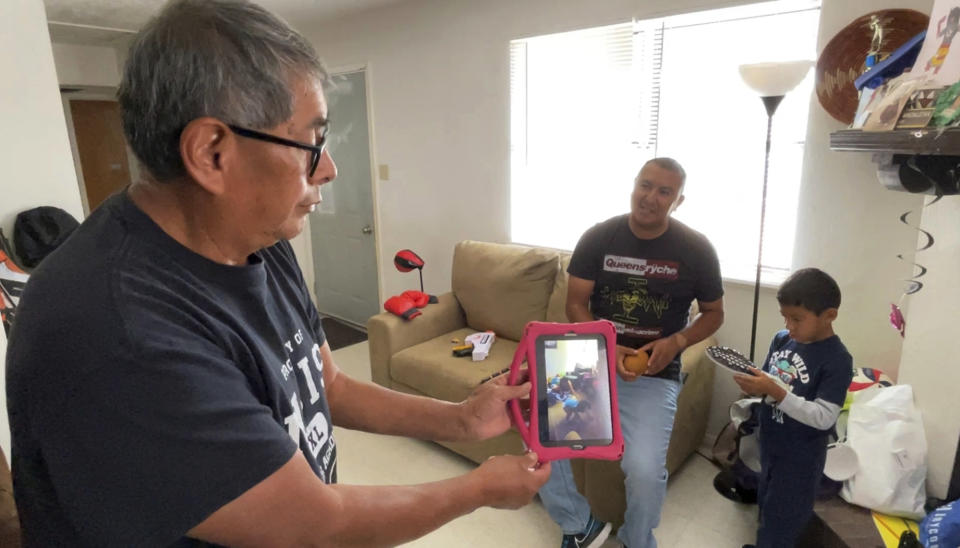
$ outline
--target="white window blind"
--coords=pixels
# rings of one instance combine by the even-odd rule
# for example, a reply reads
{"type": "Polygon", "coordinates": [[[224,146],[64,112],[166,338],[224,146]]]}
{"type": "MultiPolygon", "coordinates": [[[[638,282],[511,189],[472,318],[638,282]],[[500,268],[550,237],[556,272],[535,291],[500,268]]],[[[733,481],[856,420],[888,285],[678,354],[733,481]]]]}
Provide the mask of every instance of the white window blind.
{"type": "MultiPolygon", "coordinates": [[[[814,58],[819,14],[818,0],[784,0],[518,40],[511,43],[511,233],[513,241],[572,250],[582,232],[599,221],[628,211],[634,176],[645,161],[656,156],[671,156],[682,163],[688,174],[686,200],[674,216],[708,236],[718,250],[725,278],[752,280],[755,272],[767,116],[759,98],[740,81],[738,65],[751,62],[814,58]]],[[[796,224],[796,208],[813,71],[802,84],[786,96],[775,117],[769,180],[764,249],[764,282],[777,283],[790,268],[796,224]]]]}
{"type": "Polygon", "coordinates": [[[624,186],[623,174],[633,172],[638,156],[635,143],[641,126],[634,61],[633,28],[630,23],[514,41],[511,46],[511,236],[515,242],[570,249],[584,230],[602,218],[622,212],[624,204],[610,198],[630,192],[629,179],[624,186]]]}

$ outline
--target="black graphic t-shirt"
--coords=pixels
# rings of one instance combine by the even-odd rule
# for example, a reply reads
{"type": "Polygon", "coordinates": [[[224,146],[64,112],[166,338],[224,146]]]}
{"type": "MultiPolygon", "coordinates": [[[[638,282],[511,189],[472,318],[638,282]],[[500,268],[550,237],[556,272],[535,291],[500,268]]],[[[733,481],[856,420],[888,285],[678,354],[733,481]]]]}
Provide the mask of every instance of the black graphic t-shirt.
{"type": "MultiPolygon", "coordinates": [[[[717,253],[706,237],[675,219],[670,219],[667,231],[655,239],[638,239],[629,228],[627,215],[621,215],[598,224],[584,233],[573,252],[568,269],[570,275],[596,282],[590,300],[590,308],[595,317],[610,320],[617,326],[617,344],[637,348],[653,340],[663,338],[681,330],[687,325],[690,305],[694,299],[707,303],[722,298],[723,290],[717,253]]],[[[680,371],[679,356],[657,376],[677,379],[680,371]]]]}
{"type": "MultiPolygon", "coordinates": [[[[775,335],[763,366],[764,371],[776,375],[781,381],[789,386],[792,394],[811,402],[819,400],[839,407],[843,406],[852,376],[852,357],[836,334],[821,341],[807,344],[797,342],[790,338],[787,330],[782,330],[775,335]]],[[[829,430],[821,430],[802,423],[789,416],[775,405],[763,403],[760,412],[760,442],[765,451],[774,451],[778,449],[795,453],[811,446],[821,449],[825,446],[829,430]]]]}
{"type": "Polygon", "coordinates": [[[12,434],[15,495],[27,546],[203,546],[184,537],[187,531],[279,469],[299,449],[323,482],[336,482],[336,450],[324,387],[320,346],[326,341],[290,245],[284,241],[249,256],[249,265],[236,267],[212,262],[175,242],[121,192],[100,206],[66,242],[46,259],[27,284],[10,340],[7,361],[8,405],[12,434]]]}

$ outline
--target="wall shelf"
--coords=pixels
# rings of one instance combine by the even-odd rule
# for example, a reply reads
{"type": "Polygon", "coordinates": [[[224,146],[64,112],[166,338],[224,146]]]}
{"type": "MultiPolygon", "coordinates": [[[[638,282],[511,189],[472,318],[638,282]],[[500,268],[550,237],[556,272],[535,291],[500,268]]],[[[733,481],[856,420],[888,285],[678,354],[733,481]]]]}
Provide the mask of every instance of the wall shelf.
{"type": "Polygon", "coordinates": [[[830,149],[837,151],[887,152],[901,154],[940,155],[960,155],[960,128],[949,128],[938,136],[939,129],[923,128],[925,129],[904,129],[880,132],[872,132],[857,130],[843,130],[830,133],[830,149]]]}
{"type": "Polygon", "coordinates": [[[918,193],[941,193],[945,195],[954,195],[960,193],[960,128],[949,128],[940,133],[940,129],[923,128],[873,132],[857,130],[840,130],[830,134],[830,149],[836,151],[846,151],[880,153],[874,156],[880,170],[894,173],[894,182],[885,184],[888,188],[918,193]]]}

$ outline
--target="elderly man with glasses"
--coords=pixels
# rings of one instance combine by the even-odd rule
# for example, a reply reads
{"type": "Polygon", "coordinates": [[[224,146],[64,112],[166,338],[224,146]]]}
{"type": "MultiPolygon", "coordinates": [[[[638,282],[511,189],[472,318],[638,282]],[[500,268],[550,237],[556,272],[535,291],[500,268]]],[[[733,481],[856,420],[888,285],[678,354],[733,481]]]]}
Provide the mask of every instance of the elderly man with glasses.
{"type": "Polygon", "coordinates": [[[529,385],[509,387],[502,380],[486,383],[460,404],[401,394],[347,377],[336,367],[288,240],[302,231],[306,215],[321,201],[320,189],[338,174],[325,144],[330,123],[322,86],[328,79],[312,47],[300,35],[260,7],[243,1],[179,0],[170,3],[140,31],[131,48],[119,93],[125,134],[142,167],[142,178],[101,205],[34,274],[23,295],[9,344],[7,388],[12,434],[15,491],[26,546],[390,546],[411,540],[481,506],[515,508],[527,503],[549,476],[549,466],[536,467],[537,455],[496,457],[463,476],[425,484],[398,486],[337,485],[337,454],[332,425],[380,433],[446,440],[484,439],[509,428],[505,401],[529,393],[529,385]]]}

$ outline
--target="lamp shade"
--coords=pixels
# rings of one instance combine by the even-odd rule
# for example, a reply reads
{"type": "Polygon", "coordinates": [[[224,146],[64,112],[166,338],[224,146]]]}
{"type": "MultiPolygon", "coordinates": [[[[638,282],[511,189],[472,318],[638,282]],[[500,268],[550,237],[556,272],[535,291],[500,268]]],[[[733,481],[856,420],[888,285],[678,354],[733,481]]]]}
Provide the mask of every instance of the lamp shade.
{"type": "Polygon", "coordinates": [[[773,63],[741,64],[739,68],[742,79],[750,88],[763,97],[783,96],[798,85],[804,78],[813,65],[813,61],[805,60],[773,63]]]}

